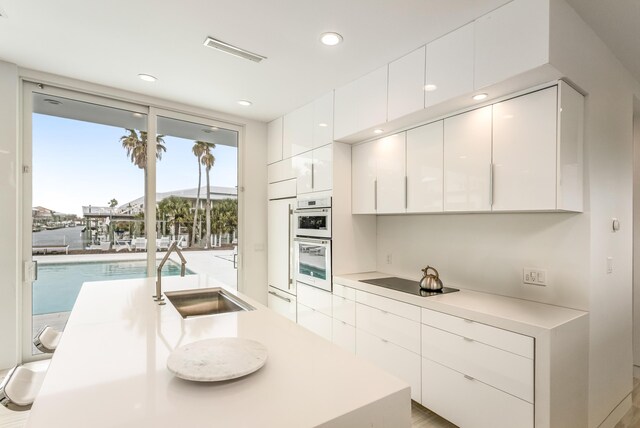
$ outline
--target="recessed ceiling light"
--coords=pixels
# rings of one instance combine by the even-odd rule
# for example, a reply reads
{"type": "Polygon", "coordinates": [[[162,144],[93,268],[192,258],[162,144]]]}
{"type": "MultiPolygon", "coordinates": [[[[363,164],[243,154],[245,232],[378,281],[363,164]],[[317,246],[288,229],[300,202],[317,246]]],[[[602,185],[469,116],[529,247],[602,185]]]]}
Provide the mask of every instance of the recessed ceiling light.
{"type": "Polygon", "coordinates": [[[343,41],[343,37],[339,34],[334,32],[327,32],[322,34],[321,33],[320,39],[323,44],[329,46],[334,46],[342,42],[343,41]]]}
{"type": "Polygon", "coordinates": [[[488,94],[486,93],[479,93],[481,94],[477,94],[472,97],[474,101],[475,100],[478,101],[486,99],[488,96],[488,94]]]}
{"type": "Polygon", "coordinates": [[[154,82],[158,80],[157,78],[151,75],[147,74],[138,74],[138,77],[142,80],[148,82],[154,82]]]}
{"type": "Polygon", "coordinates": [[[58,100],[54,99],[44,99],[43,101],[52,105],[58,105],[62,104],[62,102],[58,100]]]}
{"type": "Polygon", "coordinates": [[[424,90],[428,92],[435,91],[437,89],[437,85],[433,84],[428,84],[424,86],[424,90]]]}
{"type": "Polygon", "coordinates": [[[380,134],[384,132],[384,130],[382,129],[375,129],[373,132],[376,134],[380,134]]]}
{"type": "Polygon", "coordinates": [[[319,123],[318,126],[321,127],[326,127],[329,125],[326,123],[319,123]]]}
{"type": "Polygon", "coordinates": [[[250,60],[254,62],[260,62],[267,57],[254,53],[218,40],[211,37],[207,37],[204,42],[204,45],[221,51],[241,58],[250,60]]]}
{"type": "Polygon", "coordinates": [[[247,100],[240,100],[236,102],[239,103],[237,104],[244,106],[251,106],[252,104],[253,103],[247,100]]]}
{"type": "Polygon", "coordinates": [[[139,118],[143,117],[143,114],[142,113],[134,112],[133,115],[134,117],[139,118]]]}

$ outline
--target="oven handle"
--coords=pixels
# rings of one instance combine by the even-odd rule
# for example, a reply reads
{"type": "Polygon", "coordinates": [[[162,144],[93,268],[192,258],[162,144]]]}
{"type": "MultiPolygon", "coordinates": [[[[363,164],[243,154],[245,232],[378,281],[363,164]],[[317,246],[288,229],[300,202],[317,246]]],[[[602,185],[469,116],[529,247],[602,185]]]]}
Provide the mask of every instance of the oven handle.
{"type": "Polygon", "coordinates": [[[331,209],[331,208],[326,207],[328,208],[299,208],[294,210],[295,215],[296,214],[303,214],[324,213],[329,213],[331,209]]]}
{"type": "Polygon", "coordinates": [[[331,240],[323,239],[317,239],[309,238],[295,237],[293,241],[306,243],[325,244],[329,244],[331,240]]]}

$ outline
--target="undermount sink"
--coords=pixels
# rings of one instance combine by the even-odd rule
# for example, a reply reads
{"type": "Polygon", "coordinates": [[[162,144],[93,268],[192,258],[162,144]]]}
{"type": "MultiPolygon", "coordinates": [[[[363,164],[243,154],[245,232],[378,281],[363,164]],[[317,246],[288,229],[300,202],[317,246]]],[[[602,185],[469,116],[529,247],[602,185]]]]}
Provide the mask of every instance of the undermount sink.
{"type": "Polygon", "coordinates": [[[220,288],[209,288],[205,289],[196,289],[168,292],[164,293],[167,298],[180,314],[184,318],[233,312],[256,310],[252,306],[233,295],[220,288]]]}

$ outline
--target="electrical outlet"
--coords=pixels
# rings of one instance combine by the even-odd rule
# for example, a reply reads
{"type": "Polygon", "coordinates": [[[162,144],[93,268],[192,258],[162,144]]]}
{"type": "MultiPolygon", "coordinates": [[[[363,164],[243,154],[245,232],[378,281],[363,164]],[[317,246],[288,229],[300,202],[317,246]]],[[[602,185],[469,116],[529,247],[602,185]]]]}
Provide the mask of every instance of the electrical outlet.
{"type": "Polygon", "coordinates": [[[525,284],[529,284],[542,286],[546,286],[548,278],[547,271],[543,269],[525,268],[523,270],[523,281],[525,284]]]}
{"type": "Polygon", "coordinates": [[[387,254],[386,259],[386,263],[388,264],[392,264],[392,254],[387,254]]]}
{"type": "Polygon", "coordinates": [[[609,274],[613,273],[613,257],[607,257],[607,266],[606,273],[609,274]]]}

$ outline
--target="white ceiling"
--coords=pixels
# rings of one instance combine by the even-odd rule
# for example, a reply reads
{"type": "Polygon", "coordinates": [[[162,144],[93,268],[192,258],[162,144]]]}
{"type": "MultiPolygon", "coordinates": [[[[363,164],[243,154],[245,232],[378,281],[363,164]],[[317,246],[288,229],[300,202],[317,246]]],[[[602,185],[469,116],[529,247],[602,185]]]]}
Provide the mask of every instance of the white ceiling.
{"type": "MultiPolygon", "coordinates": [[[[84,0],[0,0],[0,8],[7,17],[0,17],[0,58],[26,68],[39,70],[261,120],[269,121],[334,89],[505,3],[510,0],[228,0],[137,0],[88,1],[84,0]],[[205,47],[201,44],[208,35],[268,57],[261,63],[253,63],[205,47]],[[344,37],[344,43],[335,47],[325,47],[317,39],[323,31],[339,31],[344,37]],[[151,84],[137,79],[138,72],[158,76],[159,81],[151,84]],[[238,99],[248,99],[255,103],[250,108],[235,104],[238,99]]],[[[568,0],[635,76],[640,81],[640,0],[568,0]]]]}
{"type": "Polygon", "coordinates": [[[333,88],[338,87],[507,2],[503,0],[192,0],[121,0],[99,1],[75,0],[0,0],[0,9],[6,13],[6,18],[0,18],[0,58],[21,66],[266,121],[270,120],[312,100],[333,88]],[[268,57],[261,64],[247,61],[204,47],[202,43],[208,35],[268,57]],[[318,38],[323,31],[336,31],[344,35],[344,43],[333,48],[320,45],[318,38]],[[160,79],[154,83],[146,83],[137,78],[138,73],[152,74],[160,79]],[[255,103],[250,108],[235,104],[238,99],[247,99],[255,103]]]}

